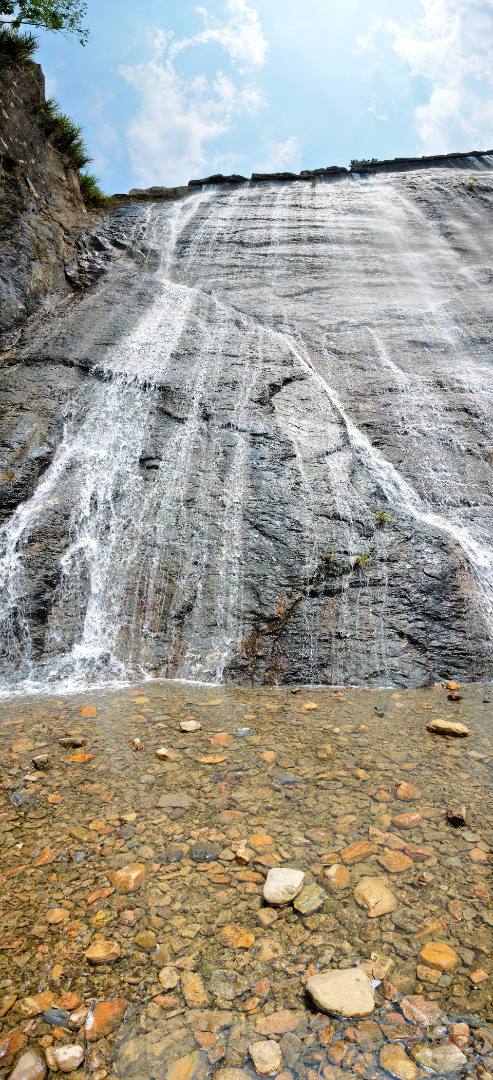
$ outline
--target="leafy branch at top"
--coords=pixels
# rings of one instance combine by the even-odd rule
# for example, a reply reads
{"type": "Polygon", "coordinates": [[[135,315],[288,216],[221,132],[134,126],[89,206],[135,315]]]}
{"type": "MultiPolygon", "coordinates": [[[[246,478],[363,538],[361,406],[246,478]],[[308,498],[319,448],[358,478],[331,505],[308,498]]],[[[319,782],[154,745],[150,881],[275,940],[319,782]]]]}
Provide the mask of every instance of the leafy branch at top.
{"type": "Polygon", "coordinates": [[[85,23],[87,5],[85,0],[0,0],[0,25],[9,26],[14,30],[19,30],[23,25],[51,31],[60,31],[75,35],[83,46],[86,43],[89,31],[85,23]]]}

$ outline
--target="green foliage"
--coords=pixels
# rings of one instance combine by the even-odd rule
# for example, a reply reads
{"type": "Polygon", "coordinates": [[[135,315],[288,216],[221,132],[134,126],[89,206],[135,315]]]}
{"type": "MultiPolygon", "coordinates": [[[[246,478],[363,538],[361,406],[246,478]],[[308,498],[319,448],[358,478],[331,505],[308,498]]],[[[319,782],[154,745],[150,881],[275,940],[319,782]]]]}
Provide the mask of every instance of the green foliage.
{"type": "Polygon", "coordinates": [[[470,177],[468,181],[466,182],[465,186],[468,191],[474,192],[477,182],[477,178],[473,177],[470,177]]]}
{"type": "Polygon", "coordinates": [[[79,184],[83,200],[88,207],[95,208],[103,208],[108,204],[109,200],[104,194],[96,177],[92,174],[80,172],[79,177],[79,184]]]}
{"type": "Polygon", "coordinates": [[[353,565],[355,569],[363,571],[368,568],[371,563],[371,557],[366,554],[359,554],[354,558],[353,565]]]}
{"type": "Polygon", "coordinates": [[[49,99],[40,107],[39,114],[40,124],[52,144],[64,157],[69,166],[76,169],[81,169],[91,160],[87,153],[80,127],[63,114],[53,99],[49,99]]]}
{"type": "Polygon", "coordinates": [[[26,64],[30,62],[37,46],[37,41],[35,37],[32,33],[24,33],[20,34],[14,32],[4,25],[0,25],[0,62],[4,62],[22,64],[26,64]]]}
{"type": "Polygon", "coordinates": [[[375,522],[378,528],[382,528],[391,523],[392,519],[385,511],[381,510],[376,512],[375,517],[375,522]]]}
{"type": "Polygon", "coordinates": [[[351,170],[356,170],[359,168],[365,167],[369,165],[375,164],[379,161],[376,157],[371,159],[352,159],[350,164],[351,170]]]}
{"type": "Polygon", "coordinates": [[[88,36],[88,30],[84,23],[87,6],[85,0],[0,0],[0,24],[9,25],[16,31],[22,26],[32,26],[40,29],[54,31],[61,31],[77,36],[81,44],[85,44],[88,36]]]}

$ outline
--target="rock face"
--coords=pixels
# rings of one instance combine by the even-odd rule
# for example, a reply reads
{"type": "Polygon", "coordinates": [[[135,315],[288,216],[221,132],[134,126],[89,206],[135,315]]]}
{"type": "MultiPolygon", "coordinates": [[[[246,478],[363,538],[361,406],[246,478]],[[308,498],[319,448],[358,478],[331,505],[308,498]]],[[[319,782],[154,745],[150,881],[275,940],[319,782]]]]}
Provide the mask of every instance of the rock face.
{"type": "Polygon", "coordinates": [[[39,109],[45,99],[44,78],[40,67],[34,64],[24,67],[0,62],[0,210],[0,332],[13,328],[37,307],[41,301],[48,303],[72,291],[68,276],[77,277],[77,242],[81,230],[95,220],[95,215],[87,215],[81,196],[76,172],[66,167],[63,158],[50,144],[40,126],[39,109]]]}
{"type": "Polygon", "coordinates": [[[486,159],[413,172],[319,178],[315,186],[301,180],[210,186],[179,200],[123,206],[98,228],[98,243],[111,249],[106,272],[91,289],[27,334],[14,359],[0,364],[0,401],[8,406],[2,485],[5,524],[0,572],[3,682],[100,679],[145,670],[161,675],[204,680],[418,685],[451,675],[476,679],[492,673],[491,429],[493,378],[486,359],[491,336],[493,254],[486,224],[492,205],[493,175],[486,159]]]}

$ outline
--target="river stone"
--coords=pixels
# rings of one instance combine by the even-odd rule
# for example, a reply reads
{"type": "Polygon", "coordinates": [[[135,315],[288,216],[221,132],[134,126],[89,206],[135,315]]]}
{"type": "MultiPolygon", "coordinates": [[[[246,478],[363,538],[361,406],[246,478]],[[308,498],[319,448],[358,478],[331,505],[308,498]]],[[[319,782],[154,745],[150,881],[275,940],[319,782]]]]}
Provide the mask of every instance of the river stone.
{"type": "Polygon", "coordinates": [[[201,723],[195,720],[190,720],[188,721],[181,721],[179,726],[181,731],[188,733],[192,733],[197,731],[201,729],[201,723]]]}
{"type": "Polygon", "coordinates": [[[384,1069],[399,1080],[416,1080],[418,1074],[418,1070],[416,1066],[406,1053],[403,1047],[397,1044],[387,1043],[381,1047],[380,1054],[380,1064],[384,1069]]]}
{"type": "Polygon", "coordinates": [[[138,889],[140,885],[146,877],[147,871],[145,865],[137,863],[133,863],[112,872],[110,876],[112,883],[117,891],[125,894],[133,892],[138,889]]]}
{"type": "Polygon", "coordinates": [[[445,942],[437,941],[430,941],[424,945],[419,954],[419,959],[427,966],[431,968],[436,968],[443,972],[453,971],[459,965],[459,958],[454,949],[445,942]]]}
{"type": "Polygon", "coordinates": [[[90,947],[85,952],[86,958],[94,965],[105,964],[113,962],[121,956],[121,949],[119,945],[116,941],[105,940],[99,939],[92,943],[90,947]]]}
{"type": "Polygon", "coordinates": [[[85,1053],[83,1047],[76,1044],[59,1046],[53,1049],[53,1055],[59,1070],[68,1073],[78,1069],[84,1060],[85,1053]]]}
{"type": "Polygon", "coordinates": [[[322,907],[327,898],[326,893],[316,883],[312,883],[303,887],[300,893],[295,898],[293,904],[295,910],[304,915],[309,915],[314,913],[322,907]]]}
{"type": "Polygon", "coordinates": [[[283,1062],[283,1055],[278,1043],[273,1040],[262,1040],[254,1043],[249,1046],[249,1053],[254,1065],[257,1074],[261,1076],[269,1076],[274,1074],[282,1068],[283,1062]]]}
{"type": "Polygon", "coordinates": [[[39,1054],[32,1050],[28,1050],[21,1055],[9,1076],[9,1080],[44,1080],[47,1073],[47,1066],[45,1060],[39,1054]]]}
{"type": "Polygon", "coordinates": [[[461,723],[438,719],[430,721],[427,725],[427,732],[456,737],[467,737],[470,733],[470,729],[465,725],[461,723]]]}
{"type": "Polygon", "coordinates": [[[354,890],[353,894],[358,905],[366,909],[369,918],[373,918],[393,912],[397,907],[397,901],[393,894],[387,886],[385,879],[378,877],[364,877],[358,883],[354,890]]]}
{"type": "Polygon", "coordinates": [[[457,1071],[467,1064],[467,1059],[465,1055],[458,1047],[451,1043],[435,1044],[419,1044],[411,1049],[412,1056],[419,1065],[435,1073],[448,1073],[457,1071]]]}
{"type": "Polygon", "coordinates": [[[157,806],[162,809],[190,809],[194,804],[194,800],[185,793],[177,792],[173,793],[168,793],[161,796],[158,801],[157,806]]]}
{"type": "Polygon", "coordinates": [[[267,903],[277,906],[288,904],[302,891],[305,875],[303,871],[285,867],[277,867],[269,870],[263,889],[263,897],[267,903]]]}
{"type": "Polygon", "coordinates": [[[371,1015],[374,1009],[374,995],[371,981],[365,971],[359,967],[344,969],[331,969],[312,976],[306,984],[306,989],[317,1007],[322,1011],[331,1014],[357,1018],[363,1018],[371,1015]]]}

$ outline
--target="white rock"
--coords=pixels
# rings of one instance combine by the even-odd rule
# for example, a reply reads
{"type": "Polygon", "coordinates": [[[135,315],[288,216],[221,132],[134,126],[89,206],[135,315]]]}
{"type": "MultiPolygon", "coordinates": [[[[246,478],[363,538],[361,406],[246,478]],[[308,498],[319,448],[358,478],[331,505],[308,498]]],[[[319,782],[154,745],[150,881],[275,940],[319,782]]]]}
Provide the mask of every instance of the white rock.
{"type": "Polygon", "coordinates": [[[290,868],[279,867],[270,869],[264,884],[263,895],[267,903],[278,906],[288,904],[300,893],[305,879],[305,875],[302,871],[290,868]]]}
{"type": "Polygon", "coordinates": [[[195,720],[191,720],[187,721],[180,721],[180,730],[188,733],[195,732],[201,729],[201,723],[195,720]]]}
{"type": "Polygon", "coordinates": [[[266,1076],[272,1075],[280,1070],[283,1064],[283,1054],[277,1042],[273,1040],[263,1040],[254,1043],[249,1046],[249,1053],[254,1065],[257,1075],[266,1076]]]}
{"type": "Polygon", "coordinates": [[[374,997],[372,983],[363,968],[355,967],[342,970],[338,969],[330,969],[313,976],[307,982],[306,989],[319,1009],[324,1012],[349,1017],[367,1017],[374,1011],[374,997]]]}
{"type": "Polygon", "coordinates": [[[32,1050],[28,1050],[20,1056],[14,1068],[9,1076],[9,1080],[42,1080],[46,1077],[47,1069],[45,1060],[32,1050]]]}
{"type": "Polygon", "coordinates": [[[71,1072],[77,1069],[83,1063],[85,1054],[82,1046],[74,1044],[57,1047],[53,1049],[53,1054],[58,1068],[63,1072],[71,1072]]]}
{"type": "Polygon", "coordinates": [[[435,1073],[446,1073],[458,1071],[467,1063],[467,1059],[463,1052],[452,1043],[446,1043],[435,1045],[419,1045],[412,1048],[411,1052],[413,1057],[422,1067],[435,1073]]]}
{"type": "Polygon", "coordinates": [[[438,719],[430,721],[427,725],[427,729],[430,733],[434,733],[446,736],[447,735],[454,737],[467,737],[470,733],[470,729],[462,723],[438,719]]]}

